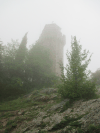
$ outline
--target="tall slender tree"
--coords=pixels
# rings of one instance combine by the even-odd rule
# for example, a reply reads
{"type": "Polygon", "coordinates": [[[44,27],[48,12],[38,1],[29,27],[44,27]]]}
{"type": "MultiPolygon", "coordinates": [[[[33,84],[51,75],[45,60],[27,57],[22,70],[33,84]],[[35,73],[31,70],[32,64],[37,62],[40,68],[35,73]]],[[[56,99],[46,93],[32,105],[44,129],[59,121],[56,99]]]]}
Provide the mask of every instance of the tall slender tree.
{"type": "MultiPolygon", "coordinates": [[[[2,60],[2,54],[3,50],[2,41],[0,41],[0,75],[2,76],[3,71],[2,60]]],[[[0,77],[0,82],[2,79],[2,77],[0,77]]]]}
{"type": "Polygon", "coordinates": [[[82,52],[81,53],[82,47],[76,39],[76,37],[73,37],[71,43],[71,52],[68,52],[68,50],[66,56],[67,54],[68,63],[65,69],[66,71],[66,75],[64,75],[64,69],[62,66],[62,73],[61,77],[62,81],[62,85],[59,88],[59,92],[63,97],[72,98],[77,98],[90,97],[94,95],[95,95],[95,83],[92,83],[90,79],[89,78],[89,71],[87,72],[86,70],[91,58],[91,56],[87,59],[89,53],[90,52],[85,50],[82,52]]]}
{"type": "Polygon", "coordinates": [[[16,60],[18,64],[22,64],[25,60],[25,58],[27,50],[26,46],[27,44],[27,33],[26,33],[23,38],[19,47],[18,52],[17,50],[16,60]]]}
{"type": "Polygon", "coordinates": [[[21,77],[19,78],[23,79],[25,78],[25,64],[27,53],[27,46],[26,48],[27,42],[27,33],[26,33],[23,38],[21,42],[18,50],[16,55],[15,62],[17,71],[16,72],[17,77],[21,77]]]}
{"type": "Polygon", "coordinates": [[[2,56],[2,41],[0,41],[0,68],[1,70],[1,66],[2,56]]]}
{"type": "Polygon", "coordinates": [[[12,40],[9,44],[8,42],[7,45],[2,46],[2,44],[0,44],[0,99],[4,99],[11,96],[14,97],[12,96],[17,96],[24,92],[22,89],[22,82],[19,78],[21,77],[19,77],[20,75],[15,74],[17,73],[21,70],[18,68],[17,69],[17,64],[15,60],[15,56],[16,57],[19,46],[19,44],[17,40],[16,41],[12,40]]]}

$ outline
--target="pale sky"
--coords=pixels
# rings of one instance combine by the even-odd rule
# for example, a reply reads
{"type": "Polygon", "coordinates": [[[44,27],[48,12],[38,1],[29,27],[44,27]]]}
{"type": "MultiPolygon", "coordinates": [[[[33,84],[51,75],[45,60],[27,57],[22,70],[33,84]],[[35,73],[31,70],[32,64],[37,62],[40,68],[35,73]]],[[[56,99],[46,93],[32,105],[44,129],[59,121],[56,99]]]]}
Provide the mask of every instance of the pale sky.
{"type": "Polygon", "coordinates": [[[83,49],[86,49],[90,51],[90,53],[93,53],[88,69],[94,72],[99,68],[100,68],[100,63],[99,59],[100,55],[100,0],[0,0],[0,40],[5,44],[7,44],[7,42],[11,42],[11,39],[15,39],[14,40],[18,39],[20,43],[20,41],[27,31],[28,33],[28,46],[36,41],[39,37],[45,25],[53,22],[57,24],[62,29],[61,31],[66,37],[66,45],[64,48],[64,64],[66,64],[67,63],[65,53],[66,53],[66,49],[70,50],[71,40],[71,35],[77,37],[77,40],[80,40],[80,44],[81,44],[83,49]]]}

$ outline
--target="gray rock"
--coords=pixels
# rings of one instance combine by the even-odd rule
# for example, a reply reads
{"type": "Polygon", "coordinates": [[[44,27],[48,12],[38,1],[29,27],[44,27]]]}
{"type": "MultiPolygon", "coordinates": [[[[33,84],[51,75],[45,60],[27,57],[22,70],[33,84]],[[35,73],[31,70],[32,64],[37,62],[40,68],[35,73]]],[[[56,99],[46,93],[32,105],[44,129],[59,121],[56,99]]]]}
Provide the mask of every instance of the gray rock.
{"type": "Polygon", "coordinates": [[[57,91],[57,88],[46,88],[48,89],[44,89],[40,92],[42,93],[49,94],[47,95],[54,93],[58,92],[57,91]]]}
{"type": "Polygon", "coordinates": [[[65,99],[65,100],[61,102],[58,104],[52,106],[48,111],[53,111],[59,108],[62,108],[66,103],[67,101],[68,103],[69,99],[65,99]]]}

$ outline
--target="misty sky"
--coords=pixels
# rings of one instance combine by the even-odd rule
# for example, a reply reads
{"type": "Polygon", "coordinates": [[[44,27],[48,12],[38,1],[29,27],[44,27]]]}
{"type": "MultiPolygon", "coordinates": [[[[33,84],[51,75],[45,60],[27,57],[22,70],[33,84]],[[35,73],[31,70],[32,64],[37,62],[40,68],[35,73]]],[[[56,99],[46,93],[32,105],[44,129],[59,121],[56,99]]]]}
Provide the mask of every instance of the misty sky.
{"type": "Polygon", "coordinates": [[[67,63],[65,55],[66,51],[66,49],[70,50],[71,35],[77,37],[77,40],[80,40],[80,44],[81,44],[83,49],[86,49],[90,51],[90,53],[93,53],[90,64],[88,68],[89,69],[93,72],[95,72],[99,67],[100,69],[100,63],[99,59],[100,55],[100,0],[0,0],[0,40],[2,40],[4,44],[7,44],[7,42],[11,42],[11,39],[15,39],[14,40],[18,39],[19,41],[20,42],[25,33],[28,32],[28,45],[35,43],[35,42],[39,37],[45,25],[45,24],[49,24],[53,22],[60,26],[62,30],[61,29],[62,33],[66,35],[66,45],[64,48],[64,64],[67,63]]]}

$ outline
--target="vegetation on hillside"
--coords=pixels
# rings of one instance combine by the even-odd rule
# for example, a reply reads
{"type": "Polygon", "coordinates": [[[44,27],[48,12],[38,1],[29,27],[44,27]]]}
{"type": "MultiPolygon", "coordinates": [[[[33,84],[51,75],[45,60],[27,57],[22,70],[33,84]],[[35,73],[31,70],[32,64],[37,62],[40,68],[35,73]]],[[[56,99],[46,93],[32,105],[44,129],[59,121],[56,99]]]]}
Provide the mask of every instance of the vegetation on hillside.
{"type": "Polygon", "coordinates": [[[27,32],[22,39],[21,44],[17,41],[12,40],[12,42],[7,44],[8,45],[3,45],[2,41],[0,41],[0,100],[7,99],[12,99],[22,95],[26,93],[28,93],[37,88],[37,89],[45,87],[51,87],[55,85],[53,84],[60,83],[62,84],[58,85],[59,90],[58,93],[60,93],[63,98],[77,99],[78,98],[90,98],[94,96],[96,91],[96,85],[100,85],[99,82],[99,70],[92,74],[91,79],[89,76],[90,72],[86,70],[91,58],[91,55],[88,60],[87,58],[89,53],[90,52],[85,50],[81,53],[82,47],[76,39],[76,37],[72,38],[71,46],[71,50],[69,53],[67,50],[67,57],[68,63],[66,67],[61,66],[61,82],[55,82],[59,78],[51,71],[52,65],[52,61],[50,57],[50,52],[48,49],[41,45],[41,42],[36,42],[35,44],[31,45],[30,49],[27,49],[27,32]],[[64,74],[64,70],[66,70],[66,74],[64,74]]]}
{"type": "Polygon", "coordinates": [[[36,88],[50,87],[54,85],[53,80],[57,78],[56,77],[52,72],[51,69],[52,65],[52,61],[50,58],[50,54],[48,50],[49,49],[46,49],[38,43],[37,42],[28,49],[27,48],[27,32],[22,39],[21,43],[20,43],[17,41],[12,40],[12,42],[7,44],[8,45],[3,45],[1,41],[0,44],[0,101],[4,99],[12,99],[17,97],[23,94],[28,93],[36,88]]]}
{"type": "Polygon", "coordinates": [[[61,132],[72,132],[85,133],[100,132],[100,126],[95,124],[95,118],[99,118],[99,115],[97,109],[99,110],[99,99],[90,100],[90,102],[84,101],[89,98],[96,98],[95,96],[96,89],[96,85],[99,85],[99,74],[98,76],[99,71],[95,71],[90,78],[90,74],[86,69],[90,61],[91,56],[87,59],[89,52],[85,50],[81,53],[82,47],[76,39],[76,37],[72,38],[71,48],[71,52],[67,51],[67,55],[68,63],[66,67],[61,66],[61,81],[58,80],[58,88],[47,88],[54,86],[58,78],[52,73],[51,69],[52,65],[52,61],[50,58],[50,51],[44,47],[39,44],[42,42],[37,42],[28,49],[26,48],[27,42],[27,32],[19,45],[18,41],[13,41],[5,46],[3,46],[1,42],[0,47],[0,76],[1,74],[0,81],[0,101],[3,100],[13,99],[15,100],[0,102],[0,131],[7,133],[13,132],[13,133],[17,132],[21,133],[22,132],[29,132],[27,131],[33,132],[35,129],[37,133],[56,132],[60,133],[61,132]],[[94,123],[88,125],[87,120],[91,122],[94,120],[94,123]],[[66,74],[64,74],[64,69],[66,70],[66,74]],[[81,99],[83,100],[75,101],[77,99],[81,99]],[[86,127],[82,128],[83,124],[86,127]],[[41,89],[45,87],[47,89],[41,89]]]}

